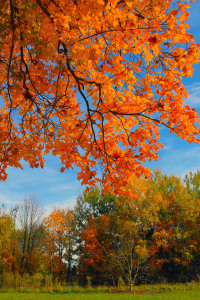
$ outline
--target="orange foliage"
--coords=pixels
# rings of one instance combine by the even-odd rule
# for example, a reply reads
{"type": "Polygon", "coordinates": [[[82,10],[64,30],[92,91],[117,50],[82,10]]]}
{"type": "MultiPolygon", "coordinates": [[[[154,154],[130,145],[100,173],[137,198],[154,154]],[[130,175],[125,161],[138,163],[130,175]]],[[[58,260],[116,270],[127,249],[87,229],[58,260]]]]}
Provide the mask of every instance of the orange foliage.
{"type": "Polygon", "coordinates": [[[159,140],[159,124],[168,127],[170,131],[189,142],[198,142],[196,136],[199,132],[199,119],[195,111],[183,103],[188,94],[182,83],[182,76],[192,76],[193,64],[199,62],[199,52],[192,35],[188,33],[187,19],[189,3],[194,1],[150,0],[120,0],[68,0],[35,0],[0,0],[1,8],[0,24],[1,28],[0,39],[0,73],[1,95],[5,103],[0,110],[0,160],[1,166],[0,179],[5,180],[7,176],[6,169],[9,165],[22,168],[20,162],[22,158],[33,167],[43,166],[45,154],[50,152],[59,156],[63,165],[61,171],[76,166],[81,168],[77,178],[84,184],[93,184],[98,180],[95,166],[102,163],[102,181],[107,192],[111,187],[120,194],[119,187],[127,184],[134,171],[137,176],[143,175],[148,176],[150,171],[141,164],[147,159],[156,160],[158,151],[162,146],[159,140]]]}
{"type": "Polygon", "coordinates": [[[67,266],[66,261],[64,261],[66,255],[71,255],[67,253],[69,246],[73,247],[73,242],[72,244],[74,221],[72,211],[67,211],[63,209],[55,209],[49,215],[45,220],[46,237],[45,242],[46,253],[45,262],[50,272],[54,274],[54,276],[62,276],[62,272],[67,270],[67,266]]]}
{"type": "MultiPolygon", "coordinates": [[[[181,195],[180,193],[181,188],[177,194],[171,192],[167,194],[165,199],[163,199],[164,205],[159,221],[155,223],[155,229],[152,238],[152,243],[150,246],[152,263],[154,264],[161,270],[164,263],[172,263],[176,266],[188,266],[193,258],[197,246],[199,242],[199,237],[197,238],[199,231],[199,199],[190,198],[188,194],[186,194],[186,190],[183,190],[181,195]],[[195,202],[195,209],[190,207],[191,203],[190,202],[191,200],[195,202]],[[191,219],[192,213],[193,215],[191,219]]],[[[177,192],[179,187],[177,185],[176,192],[177,192]]],[[[183,188],[183,187],[180,182],[180,187],[183,188]]]]}
{"type": "Polygon", "coordinates": [[[19,272],[20,268],[19,267],[19,259],[20,255],[19,246],[17,240],[13,238],[1,251],[0,254],[0,256],[2,260],[2,267],[4,271],[11,272],[19,272]]]}
{"type": "Polygon", "coordinates": [[[84,264],[85,264],[94,268],[94,269],[98,269],[99,262],[100,263],[105,263],[105,260],[103,254],[103,247],[99,241],[99,237],[98,226],[97,222],[92,216],[89,220],[88,225],[80,234],[81,238],[84,242],[84,246],[82,252],[81,260],[84,260],[84,264]]]}
{"type": "Polygon", "coordinates": [[[105,279],[105,274],[107,274],[109,268],[110,258],[110,254],[113,253],[113,240],[111,237],[111,228],[112,220],[111,216],[106,215],[102,214],[97,219],[92,216],[88,219],[86,227],[80,232],[80,237],[81,245],[79,253],[80,257],[79,271],[81,275],[90,275],[91,279],[95,282],[105,279]]]}

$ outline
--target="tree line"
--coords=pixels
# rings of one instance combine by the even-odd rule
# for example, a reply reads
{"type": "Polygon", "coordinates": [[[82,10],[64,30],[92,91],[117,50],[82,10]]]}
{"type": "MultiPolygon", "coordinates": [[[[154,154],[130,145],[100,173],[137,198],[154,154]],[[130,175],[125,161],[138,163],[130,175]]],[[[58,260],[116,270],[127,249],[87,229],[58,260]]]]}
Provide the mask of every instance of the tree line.
{"type": "Polygon", "coordinates": [[[87,284],[98,285],[115,285],[125,283],[131,288],[134,284],[169,282],[186,282],[200,279],[200,171],[191,172],[182,179],[176,176],[163,174],[160,170],[155,170],[150,178],[141,178],[133,177],[126,189],[130,190],[133,197],[117,196],[110,192],[105,194],[98,186],[94,186],[77,197],[75,206],[71,209],[54,208],[45,218],[39,202],[35,196],[26,197],[20,204],[10,211],[2,204],[0,211],[0,267],[1,279],[8,272],[22,275],[27,274],[31,275],[38,274],[42,276],[52,275],[54,281],[59,281],[62,285],[77,283],[83,286],[87,284]]]}

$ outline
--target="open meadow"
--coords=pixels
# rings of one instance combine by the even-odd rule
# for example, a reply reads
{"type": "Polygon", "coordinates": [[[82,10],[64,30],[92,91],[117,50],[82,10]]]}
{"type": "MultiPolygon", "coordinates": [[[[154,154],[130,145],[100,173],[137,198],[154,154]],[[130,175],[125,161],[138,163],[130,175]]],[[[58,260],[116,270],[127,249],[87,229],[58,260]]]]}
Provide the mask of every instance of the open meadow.
{"type": "Polygon", "coordinates": [[[165,300],[181,300],[200,299],[200,290],[195,291],[182,291],[166,293],[152,294],[116,294],[112,293],[108,294],[102,293],[83,294],[79,293],[75,294],[67,293],[63,294],[63,293],[59,294],[41,293],[1,293],[0,298],[3,300],[36,300],[34,299],[41,300],[52,300],[56,299],[63,300],[65,299],[70,300],[107,300],[115,299],[118,300],[132,300],[130,299],[137,300],[156,300],[160,299],[165,300]]]}
{"type": "Polygon", "coordinates": [[[181,300],[200,299],[200,292],[199,283],[194,283],[180,284],[176,284],[172,285],[168,284],[133,286],[133,292],[129,293],[127,289],[113,289],[113,287],[107,287],[85,288],[76,286],[72,287],[62,287],[56,286],[43,289],[35,288],[36,289],[30,288],[6,289],[0,289],[0,300],[52,300],[56,299],[61,300],[113,300],[159,300],[159,299],[166,300],[181,300]]]}

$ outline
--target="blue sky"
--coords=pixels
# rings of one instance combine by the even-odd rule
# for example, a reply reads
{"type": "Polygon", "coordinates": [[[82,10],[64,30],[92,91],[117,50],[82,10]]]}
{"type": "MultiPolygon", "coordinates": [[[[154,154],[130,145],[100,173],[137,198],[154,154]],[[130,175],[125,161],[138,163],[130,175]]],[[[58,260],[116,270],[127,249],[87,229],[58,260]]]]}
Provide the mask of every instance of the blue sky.
{"type": "MultiPolygon", "coordinates": [[[[40,201],[46,213],[50,212],[54,207],[71,207],[75,202],[77,197],[84,189],[76,179],[77,175],[76,170],[65,171],[63,174],[59,172],[61,165],[58,157],[51,156],[47,156],[44,169],[31,169],[27,164],[23,164],[24,169],[8,168],[8,179],[4,182],[0,182],[0,202],[4,202],[8,206],[14,206],[24,199],[25,196],[35,194],[40,201]]],[[[152,171],[155,167],[161,169],[163,173],[172,174],[179,176],[183,176],[190,171],[195,171],[198,167],[200,170],[200,145],[194,144],[189,144],[174,135],[169,133],[168,130],[163,128],[161,131],[161,141],[165,148],[159,152],[160,159],[155,162],[150,162],[146,164],[152,171]]],[[[200,115],[200,64],[195,66],[195,71],[193,77],[184,79],[184,84],[188,89],[191,94],[187,101],[190,106],[195,108],[200,115]]],[[[199,18],[200,10],[200,1],[196,0],[189,11],[191,15],[188,22],[191,27],[190,31],[194,36],[196,41],[200,44],[200,22],[199,18]]]]}

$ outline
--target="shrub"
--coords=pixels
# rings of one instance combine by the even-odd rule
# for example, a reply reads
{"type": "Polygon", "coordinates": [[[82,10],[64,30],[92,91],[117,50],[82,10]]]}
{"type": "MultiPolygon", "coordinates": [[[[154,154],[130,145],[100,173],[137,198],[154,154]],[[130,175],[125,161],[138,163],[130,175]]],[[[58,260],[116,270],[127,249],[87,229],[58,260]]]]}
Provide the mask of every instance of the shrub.
{"type": "Polygon", "coordinates": [[[43,283],[44,287],[48,288],[52,288],[53,286],[53,278],[51,274],[47,275],[45,275],[44,280],[43,279],[44,285],[43,283]]]}
{"type": "Polygon", "coordinates": [[[126,286],[124,281],[122,277],[123,276],[119,276],[118,281],[118,288],[120,289],[124,289],[126,286]]]}
{"type": "Polygon", "coordinates": [[[91,282],[91,278],[92,277],[88,276],[86,278],[86,284],[87,288],[90,288],[92,286],[91,282]]]}

